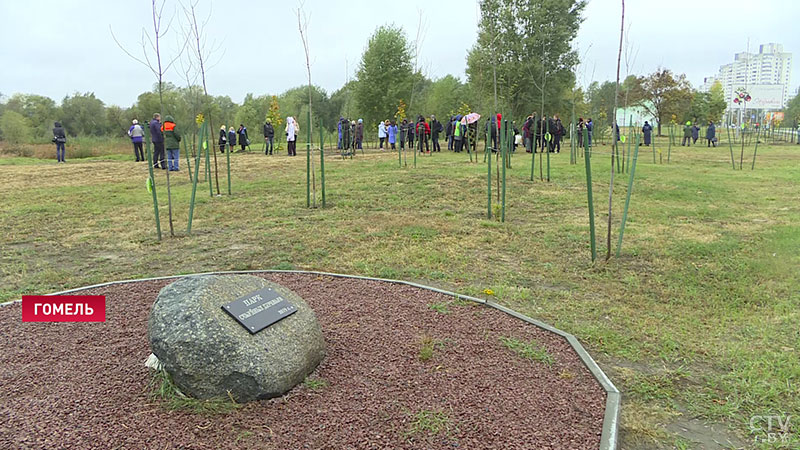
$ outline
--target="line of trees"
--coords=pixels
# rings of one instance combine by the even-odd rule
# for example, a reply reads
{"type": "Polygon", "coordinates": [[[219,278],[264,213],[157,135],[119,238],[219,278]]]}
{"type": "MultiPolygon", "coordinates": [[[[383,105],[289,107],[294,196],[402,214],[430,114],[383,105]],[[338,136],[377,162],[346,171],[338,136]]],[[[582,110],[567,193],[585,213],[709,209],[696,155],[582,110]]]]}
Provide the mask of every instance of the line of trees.
{"type": "MultiPolygon", "coordinates": [[[[467,55],[466,82],[451,75],[432,80],[411,65],[414,49],[403,28],[393,25],[379,26],[369,40],[357,68],[356,78],[330,94],[320,87],[311,86],[315,126],[320,117],[329,131],[334,130],[340,116],[352,119],[363,118],[369,131],[384,119],[400,119],[398,112],[413,119],[419,114],[433,114],[442,119],[465,109],[490,114],[495,102],[494,75],[497,81],[497,108],[521,122],[529,113],[561,114],[567,118],[573,107],[577,116],[592,117],[596,124],[611,125],[615,100],[614,81],[592,82],[584,89],[576,85],[577,54],[572,46],[582,19],[585,0],[482,0],[478,39],[467,55]]],[[[124,136],[133,119],[145,122],[159,109],[158,88],[142,93],[131,107],[107,105],[93,93],[78,93],[65,97],[59,104],[47,97],[34,94],[15,94],[8,98],[0,97],[0,139],[13,143],[45,142],[50,140],[53,121],[60,120],[71,136],[124,136]]],[[[289,114],[298,120],[302,130],[307,128],[308,86],[298,86],[279,94],[248,94],[240,105],[227,96],[207,96],[200,85],[181,86],[166,81],[163,86],[164,113],[174,116],[184,129],[196,127],[193,112],[208,111],[218,123],[236,127],[242,122],[256,136],[267,117],[278,127],[289,114]]],[[[721,85],[716,85],[707,93],[694,91],[685,76],[663,67],[646,76],[629,75],[621,84],[616,101],[621,106],[641,105],[658,119],[658,127],[671,121],[720,121],[726,104],[721,85]]],[[[789,114],[800,115],[800,100],[791,102],[789,114]]]]}

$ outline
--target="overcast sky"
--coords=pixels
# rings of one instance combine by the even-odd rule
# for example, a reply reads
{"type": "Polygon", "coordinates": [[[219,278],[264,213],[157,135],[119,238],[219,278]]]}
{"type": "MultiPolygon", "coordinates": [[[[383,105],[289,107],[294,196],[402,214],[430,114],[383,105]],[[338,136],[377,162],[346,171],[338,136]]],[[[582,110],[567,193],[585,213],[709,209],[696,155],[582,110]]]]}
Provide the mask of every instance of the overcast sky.
{"type": "MultiPolygon", "coordinates": [[[[110,1],[86,1],[0,0],[0,17],[5,19],[0,27],[0,91],[5,97],[15,92],[44,94],[58,101],[72,92],[93,92],[108,104],[130,106],[141,92],[150,89],[155,79],[150,71],[124,54],[111,39],[110,27],[121,42],[136,55],[141,54],[141,27],[153,27],[148,0],[110,1]]],[[[777,42],[794,55],[791,90],[794,94],[800,81],[796,60],[800,51],[800,33],[795,28],[800,18],[800,0],[771,0],[760,2],[733,0],[673,0],[656,5],[650,0],[627,0],[626,25],[633,63],[629,73],[646,75],[662,65],[687,76],[696,88],[706,76],[716,75],[720,65],[731,62],[735,52],[745,51],[749,40],[751,51],[757,52],[759,43],[777,42]]],[[[451,2],[424,0],[393,2],[306,0],[313,81],[331,93],[343,85],[348,76],[353,79],[359,59],[375,27],[391,23],[402,26],[412,41],[417,33],[420,9],[424,13],[419,64],[432,79],[451,74],[464,79],[466,53],[475,42],[478,13],[477,2],[451,2]]],[[[209,92],[215,95],[227,95],[240,104],[247,93],[277,94],[305,82],[305,61],[294,10],[298,4],[293,1],[225,1],[198,0],[202,18],[212,13],[206,32],[209,40],[220,47],[215,57],[222,60],[207,72],[209,92]]],[[[582,62],[577,79],[583,86],[592,81],[614,80],[618,40],[620,4],[619,0],[590,0],[575,46],[580,49],[582,62]]],[[[177,16],[166,39],[165,55],[174,54],[181,30],[175,0],[168,0],[165,16],[177,16]]],[[[179,71],[172,70],[165,78],[179,85],[185,84],[179,71]]],[[[623,64],[621,78],[627,75],[623,64]]]]}

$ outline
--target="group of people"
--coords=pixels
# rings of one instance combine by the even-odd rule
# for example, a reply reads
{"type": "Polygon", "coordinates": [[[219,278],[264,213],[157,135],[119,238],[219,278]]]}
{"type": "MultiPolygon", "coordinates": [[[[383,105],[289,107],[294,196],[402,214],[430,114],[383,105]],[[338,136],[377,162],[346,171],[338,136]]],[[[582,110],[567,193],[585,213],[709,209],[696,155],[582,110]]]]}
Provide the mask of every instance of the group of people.
{"type": "MultiPolygon", "coordinates": [[[[537,120],[536,114],[534,113],[527,117],[523,127],[523,142],[528,153],[545,152],[560,153],[562,140],[566,134],[566,130],[558,114],[555,114],[549,118],[545,116],[537,120]]],[[[583,145],[583,129],[587,130],[588,143],[591,147],[591,139],[593,128],[593,123],[591,117],[585,123],[582,117],[577,122],[578,142],[579,147],[583,145]]]]}
{"type": "MultiPolygon", "coordinates": [[[[153,145],[153,168],[160,168],[164,170],[179,171],[179,150],[182,137],[172,116],[166,115],[162,125],[160,113],[155,113],[148,126],[151,141],[153,145]]],[[[139,123],[137,119],[133,119],[127,133],[133,144],[136,162],[142,162],[147,161],[143,148],[145,136],[145,130],[139,123]]],[[[57,121],[53,132],[56,137],[59,132],[63,135],[63,129],[57,121]]],[[[61,152],[58,156],[60,162],[63,162],[63,144],[61,144],[61,152]]],[[[62,142],[66,142],[65,136],[62,142]]]]}
{"type": "MultiPolygon", "coordinates": [[[[699,137],[700,128],[695,124],[693,125],[691,121],[687,121],[683,129],[683,138],[681,146],[690,146],[696,143],[699,137]]],[[[709,121],[706,133],[707,147],[716,146],[716,130],[713,121],[709,121]]]]}
{"type": "Polygon", "coordinates": [[[337,149],[353,152],[358,149],[363,149],[363,139],[364,135],[363,124],[363,119],[359,118],[357,122],[354,120],[349,120],[344,117],[340,117],[337,127],[338,129],[338,136],[337,149]]]}
{"type": "Polygon", "coordinates": [[[405,118],[398,125],[396,121],[385,120],[379,123],[378,128],[379,149],[383,150],[386,143],[386,149],[395,150],[398,144],[400,149],[405,149],[407,144],[408,149],[414,150],[416,140],[417,150],[423,153],[440,152],[441,148],[439,141],[440,133],[445,129],[441,122],[436,119],[435,115],[431,115],[430,122],[427,121],[423,115],[418,115],[415,123],[405,118]]]}
{"type": "Polygon", "coordinates": [[[242,123],[236,131],[233,126],[229,128],[226,134],[226,126],[221,124],[218,141],[219,149],[221,153],[224,153],[227,145],[229,151],[232,153],[237,144],[237,140],[241,148],[240,151],[244,152],[250,144],[247,128],[242,123]]]}
{"type": "MultiPolygon", "coordinates": [[[[177,127],[173,117],[169,115],[165,115],[163,125],[161,122],[161,117],[159,113],[155,113],[148,126],[153,147],[153,168],[159,167],[163,170],[175,171],[179,171],[179,156],[180,142],[182,137],[177,127]],[[165,165],[165,152],[167,161],[165,165]]],[[[134,147],[136,153],[137,151],[137,146],[134,139],[134,135],[143,135],[143,131],[139,125],[136,119],[129,130],[129,134],[134,142],[134,147]]],[[[145,161],[144,155],[141,151],[141,139],[138,147],[137,160],[145,161]]]]}

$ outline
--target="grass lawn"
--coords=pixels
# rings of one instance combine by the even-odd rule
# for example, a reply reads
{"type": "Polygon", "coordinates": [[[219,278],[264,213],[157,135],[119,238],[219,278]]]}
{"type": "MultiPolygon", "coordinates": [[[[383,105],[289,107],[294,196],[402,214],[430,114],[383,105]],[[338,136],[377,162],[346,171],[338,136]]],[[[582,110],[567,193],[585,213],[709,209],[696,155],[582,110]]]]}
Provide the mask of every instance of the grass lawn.
{"type": "MultiPolygon", "coordinates": [[[[351,160],[326,157],[327,209],[305,209],[305,156],[232,154],[233,196],[209,197],[208,183],[199,185],[192,236],[185,235],[191,186],[183,158],[181,172],[172,175],[175,237],[169,237],[165,173],[156,172],[164,241],[156,241],[152,201],[145,187],[146,165],[113,158],[69,161],[65,164],[27,158],[0,159],[0,230],[0,297],[1,301],[111,280],[218,270],[296,268],[414,280],[477,296],[490,288],[499,302],[578,336],[623,393],[620,448],[714,448],[714,441],[730,440],[738,447],[797,448],[800,439],[800,145],[759,146],[755,172],[750,170],[751,147],[745,157],[745,171],[732,171],[727,145],[715,149],[674,147],[668,165],[666,140],[658,143],[665,164],[653,164],[651,150],[642,146],[622,256],[591,264],[583,159],[570,166],[568,152],[552,156],[552,182],[530,181],[530,154],[516,153],[508,177],[506,223],[486,219],[486,165],[469,163],[467,155],[447,152],[417,159],[418,167],[398,168],[397,154],[370,151],[351,160]],[[755,444],[766,432],[750,432],[751,416],[793,415],[790,444],[755,444]],[[715,423],[713,433],[703,426],[715,423]]],[[[610,147],[599,146],[592,160],[599,254],[605,255],[610,147]]],[[[616,245],[628,174],[616,176],[612,241],[616,245]]],[[[220,160],[220,189],[226,193],[224,158],[220,160]]]]}

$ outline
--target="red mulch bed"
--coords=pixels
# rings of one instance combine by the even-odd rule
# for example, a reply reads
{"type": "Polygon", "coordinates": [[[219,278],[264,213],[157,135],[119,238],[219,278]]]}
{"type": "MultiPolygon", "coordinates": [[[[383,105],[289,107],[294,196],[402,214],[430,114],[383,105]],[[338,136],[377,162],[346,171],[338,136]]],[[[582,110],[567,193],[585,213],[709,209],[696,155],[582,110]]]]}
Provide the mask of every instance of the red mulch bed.
{"type": "Polygon", "coordinates": [[[453,301],[451,297],[404,285],[312,275],[266,274],[262,275],[295,291],[315,309],[327,342],[327,356],[312,376],[329,383],[319,390],[300,385],[281,398],[250,403],[229,414],[203,415],[169,410],[149,397],[147,385],[152,376],[142,364],[150,352],[146,336],[148,312],[160,289],[171,280],[138,282],[98,288],[80,292],[107,295],[107,321],[103,323],[22,323],[20,304],[0,308],[0,331],[4,337],[0,357],[0,448],[180,448],[184,449],[261,448],[295,449],[392,448],[593,449],[599,446],[606,394],[564,339],[486,306],[453,301]],[[552,366],[521,358],[500,343],[501,336],[540,343],[554,359],[552,366]],[[415,416],[422,411],[442,412],[450,429],[435,433],[425,430],[413,432],[415,416]],[[439,342],[431,360],[419,360],[420,340],[427,335],[439,342]],[[436,312],[427,305],[447,302],[449,313],[436,312]]]}

